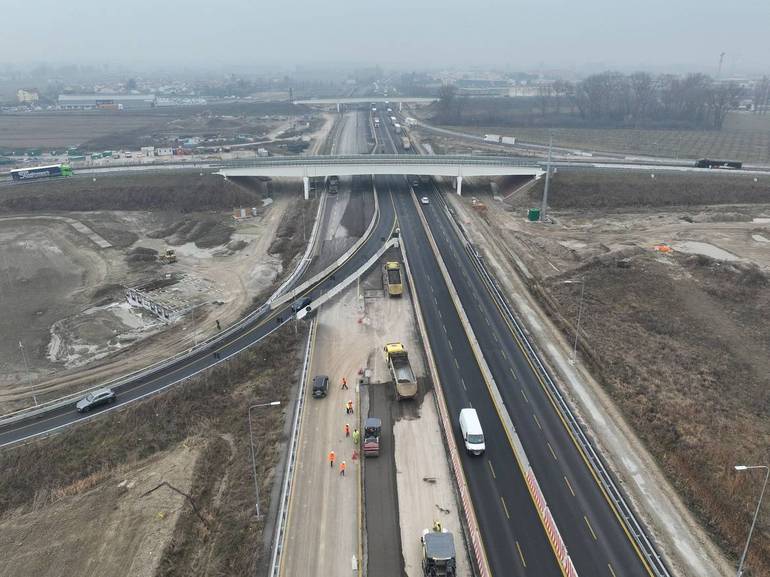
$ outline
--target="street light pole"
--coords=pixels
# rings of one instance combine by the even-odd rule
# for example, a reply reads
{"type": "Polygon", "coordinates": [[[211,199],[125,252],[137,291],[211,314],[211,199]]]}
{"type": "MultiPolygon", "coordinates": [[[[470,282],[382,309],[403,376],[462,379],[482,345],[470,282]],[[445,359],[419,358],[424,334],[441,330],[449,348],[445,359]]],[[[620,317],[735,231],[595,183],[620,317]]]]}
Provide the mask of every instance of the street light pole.
{"type": "Polygon", "coordinates": [[[281,401],[274,401],[272,402],[252,405],[248,409],[249,432],[250,438],[250,448],[255,490],[256,513],[257,519],[261,519],[259,500],[259,488],[256,467],[252,424],[251,417],[251,413],[252,409],[271,406],[277,406],[281,405],[281,401]]]}
{"type": "Polygon", "coordinates": [[[564,284],[581,284],[581,290],[579,302],[579,308],[578,313],[577,324],[573,348],[573,352],[570,364],[574,365],[576,362],[576,351],[577,347],[581,321],[582,315],[582,311],[584,292],[586,282],[584,278],[583,280],[575,281],[572,280],[568,281],[564,281],[564,284]]]}
{"type": "Polygon", "coordinates": [[[737,465],[733,468],[738,471],[742,471],[756,469],[765,469],[766,473],[765,478],[760,496],[750,529],[745,547],[741,557],[737,571],[737,577],[742,577],[744,564],[749,546],[761,506],[763,498],[770,476],[770,467],[765,465],[750,466],[742,465],[737,465]]]}

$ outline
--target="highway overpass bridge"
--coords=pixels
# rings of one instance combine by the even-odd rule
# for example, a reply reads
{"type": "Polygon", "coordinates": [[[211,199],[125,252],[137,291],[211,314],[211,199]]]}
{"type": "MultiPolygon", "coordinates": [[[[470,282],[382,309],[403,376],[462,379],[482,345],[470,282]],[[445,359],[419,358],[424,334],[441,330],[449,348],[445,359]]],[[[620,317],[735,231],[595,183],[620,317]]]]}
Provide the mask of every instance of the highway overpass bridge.
{"type": "MultiPolygon", "coordinates": [[[[341,107],[346,104],[353,105],[358,105],[376,103],[380,103],[384,97],[372,97],[368,98],[354,97],[342,97],[338,98],[325,98],[298,100],[294,100],[292,104],[299,104],[325,106],[336,105],[337,111],[341,111],[341,107]]],[[[429,104],[438,100],[438,98],[424,97],[403,97],[393,96],[388,98],[387,103],[398,104],[400,111],[404,103],[413,104],[429,104]]]]}
{"type": "Polygon", "coordinates": [[[274,157],[241,162],[224,164],[217,173],[225,177],[294,177],[303,179],[305,198],[309,197],[309,179],[315,177],[359,175],[422,175],[455,177],[457,194],[462,194],[462,177],[523,175],[538,177],[545,173],[538,163],[504,156],[481,156],[459,155],[423,156],[393,155],[347,155],[336,156],[274,157]]]}

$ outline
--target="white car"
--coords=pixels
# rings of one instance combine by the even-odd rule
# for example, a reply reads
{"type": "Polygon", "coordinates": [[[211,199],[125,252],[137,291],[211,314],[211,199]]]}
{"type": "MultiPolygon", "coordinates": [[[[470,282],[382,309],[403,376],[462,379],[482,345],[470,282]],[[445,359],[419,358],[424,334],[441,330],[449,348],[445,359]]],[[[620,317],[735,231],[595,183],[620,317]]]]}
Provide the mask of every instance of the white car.
{"type": "Polygon", "coordinates": [[[430,203],[429,198],[425,196],[423,196],[420,201],[422,204],[427,205],[430,203]]]}

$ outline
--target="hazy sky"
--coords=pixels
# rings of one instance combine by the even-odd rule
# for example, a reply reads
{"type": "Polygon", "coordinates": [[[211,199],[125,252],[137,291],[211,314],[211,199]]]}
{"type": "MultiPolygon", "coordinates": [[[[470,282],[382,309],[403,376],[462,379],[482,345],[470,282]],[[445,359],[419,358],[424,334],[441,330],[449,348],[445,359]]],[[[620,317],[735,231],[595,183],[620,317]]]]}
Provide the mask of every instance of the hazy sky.
{"type": "Polygon", "coordinates": [[[720,52],[726,52],[725,73],[770,70],[770,0],[743,0],[737,4],[714,0],[398,0],[379,2],[363,0],[155,0],[2,0],[3,29],[0,35],[0,62],[105,63],[148,66],[185,65],[207,67],[350,63],[427,67],[459,65],[504,66],[516,69],[604,67],[660,69],[697,69],[715,72],[720,52]]]}

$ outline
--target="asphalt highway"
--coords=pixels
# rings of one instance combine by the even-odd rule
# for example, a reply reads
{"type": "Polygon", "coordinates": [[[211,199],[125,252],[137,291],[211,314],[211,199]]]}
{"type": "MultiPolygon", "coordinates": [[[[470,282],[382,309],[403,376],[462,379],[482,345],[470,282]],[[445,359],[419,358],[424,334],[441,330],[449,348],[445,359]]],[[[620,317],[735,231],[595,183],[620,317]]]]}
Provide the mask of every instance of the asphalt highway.
{"type": "MultiPolygon", "coordinates": [[[[449,412],[455,422],[462,407],[476,408],[483,426],[486,440],[486,453],[478,458],[466,454],[458,426],[454,432],[488,558],[492,575],[554,577],[562,575],[499,418],[484,384],[482,375],[414,206],[406,179],[395,176],[376,177],[378,189],[387,188],[391,193],[398,217],[401,239],[404,244],[412,273],[412,289],[419,297],[432,351],[437,363],[438,375],[445,393],[449,412]]],[[[384,127],[380,130],[387,151],[395,152],[394,145],[384,127]]]]}
{"type": "MultiPolygon", "coordinates": [[[[415,191],[418,197],[427,196],[431,204],[419,206],[425,216],[496,383],[579,575],[642,576],[650,574],[600,488],[499,310],[478,276],[466,251],[465,242],[453,228],[447,206],[433,183],[420,185],[415,191]]],[[[413,271],[415,289],[420,297],[430,332],[431,346],[436,357],[451,414],[457,415],[463,406],[473,406],[478,411],[487,439],[487,453],[483,458],[465,459],[463,465],[468,477],[488,554],[496,575],[512,574],[510,552],[520,548],[530,568],[537,567],[536,575],[548,575],[548,559],[554,557],[503,429],[434,259],[403,178],[390,177],[401,233],[413,271]],[[508,515],[515,510],[510,519],[498,517],[501,509],[508,515]]],[[[384,134],[383,139],[393,145],[392,134],[384,134]]]]}

